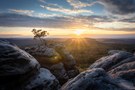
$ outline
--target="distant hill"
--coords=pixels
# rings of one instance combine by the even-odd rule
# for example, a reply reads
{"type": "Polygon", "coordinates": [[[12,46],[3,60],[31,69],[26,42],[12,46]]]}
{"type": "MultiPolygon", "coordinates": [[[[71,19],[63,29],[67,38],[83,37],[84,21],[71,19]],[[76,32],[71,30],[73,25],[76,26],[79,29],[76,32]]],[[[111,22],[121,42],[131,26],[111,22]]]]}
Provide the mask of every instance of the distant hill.
{"type": "MultiPolygon", "coordinates": [[[[79,44],[84,44],[86,42],[97,43],[101,43],[95,40],[96,39],[84,38],[86,39],[82,38],[77,38],[79,39],[75,38],[46,38],[47,41],[51,43],[51,42],[54,43],[52,42],[58,43],[71,44],[71,41],[73,45],[75,43],[79,42],[77,43],[82,42],[79,44]]],[[[3,40],[8,41],[17,45],[18,46],[22,47],[25,46],[29,46],[34,45],[38,43],[40,43],[40,41],[36,40],[31,39],[33,38],[0,38],[0,40],[3,40]]]]}
{"type": "Polygon", "coordinates": [[[104,43],[108,43],[121,44],[135,44],[135,39],[97,39],[97,41],[104,43]]]}

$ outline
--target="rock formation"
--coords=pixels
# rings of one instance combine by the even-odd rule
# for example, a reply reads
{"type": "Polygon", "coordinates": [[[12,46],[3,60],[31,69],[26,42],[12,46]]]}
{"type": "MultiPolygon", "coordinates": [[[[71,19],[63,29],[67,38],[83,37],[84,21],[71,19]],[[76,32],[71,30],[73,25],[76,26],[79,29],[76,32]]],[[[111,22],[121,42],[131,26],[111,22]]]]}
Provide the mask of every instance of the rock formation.
{"type": "Polygon", "coordinates": [[[114,49],[111,54],[110,52],[112,51],[109,51],[109,53],[110,55],[103,57],[102,58],[98,60],[89,67],[90,69],[95,68],[102,68],[106,70],[107,71],[108,71],[116,67],[116,65],[122,62],[124,62],[122,61],[128,58],[133,57],[133,54],[128,52],[122,51],[118,51],[114,52],[114,49]]]}
{"type": "Polygon", "coordinates": [[[113,80],[104,70],[100,68],[95,68],[97,69],[88,70],[83,72],[73,79],[69,81],[64,85],[63,86],[61,89],[62,90],[126,90],[126,88],[120,86],[117,81],[113,80]]]}
{"type": "Polygon", "coordinates": [[[79,70],[76,67],[76,62],[74,58],[68,51],[64,45],[60,44],[57,44],[52,47],[54,48],[50,48],[45,46],[39,46],[41,47],[35,46],[36,47],[26,48],[25,50],[35,57],[43,66],[44,67],[48,68],[56,77],[59,80],[61,84],[65,83],[68,79],[72,78],[79,74],[79,70]]]}
{"type": "Polygon", "coordinates": [[[85,71],[83,72],[73,79],[69,80],[66,84],[62,86],[62,90],[135,90],[135,58],[134,54],[124,51],[117,50],[113,50],[108,52],[109,55],[101,58],[91,65],[90,66],[87,71],[85,71]]]}
{"type": "Polygon", "coordinates": [[[44,66],[48,68],[49,69],[43,68],[41,68],[40,64],[37,62],[35,58],[26,52],[22,50],[15,45],[8,42],[6,42],[0,41],[0,90],[135,90],[135,55],[132,53],[124,51],[116,50],[109,51],[107,56],[101,58],[91,65],[90,66],[87,70],[83,72],[78,75],[78,69],[75,68],[76,63],[72,55],[67,51],[63,45],[57,45],[56,44],[55,49],[46,47],[47,49],[43,50],[44,48],[40,50],[37,49],[32,47],[32,49],[30,48],[25,49],[31,53],[33,52],[33,55],[42,57],[44,57],[40,59],[47,60],[48,60],[49,64],[50,65],[44,66]],[[61,84],[65,83],[61,88],[59,82],[59,80],[61,84]],[[57,62],[54,63],[53,60],[57,62]]]}
{"type": "Polygon", "coordinates": [[[36,61],[36,59],[31,56],[31,55],[24,51],[20,49],[16,46],[8,42],[4,42],[0,41],[0,90],[54,90],[54,87],[57,90],[58,90],[60,86],[58,81],[53,74],[50,73],[50,71],[44,68],[40,68],[40,64],[36,61]]]}

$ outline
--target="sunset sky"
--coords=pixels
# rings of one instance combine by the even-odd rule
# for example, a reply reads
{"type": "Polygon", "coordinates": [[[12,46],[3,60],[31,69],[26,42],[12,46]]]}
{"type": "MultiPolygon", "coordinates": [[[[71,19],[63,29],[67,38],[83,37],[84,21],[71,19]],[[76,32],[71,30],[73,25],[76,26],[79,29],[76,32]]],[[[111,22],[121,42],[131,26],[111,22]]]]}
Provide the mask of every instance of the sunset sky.
{"type": "Polygon", "coordinates": [[[46,30],[50,33],[50,37],[57,37],[55,36],[64,37],[70,37],[75,35],[76,30],[82,31],[82,36],[90,37],[109,38],[130,38],[135,37],[135,0],[1,0],[0,3],[0,37],[31,37],[32,35],[31,31],[33,28],[46,30]]]}

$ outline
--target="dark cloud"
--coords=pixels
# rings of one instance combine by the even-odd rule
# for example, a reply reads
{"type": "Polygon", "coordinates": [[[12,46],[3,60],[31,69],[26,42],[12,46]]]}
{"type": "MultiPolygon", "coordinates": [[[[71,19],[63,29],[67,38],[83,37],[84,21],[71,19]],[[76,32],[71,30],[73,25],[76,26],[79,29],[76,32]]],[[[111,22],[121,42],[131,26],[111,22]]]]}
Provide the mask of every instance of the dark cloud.
{"type": "Polygon", "coordinates": [[[133,23],[135,23],[135,17],[127,19],[122,19],[118,21],[124,22],[133,23]]]}
{"type": "Polygon", "coordinates": [[[135,0],[99,0],[108,10],[109,11],[110,11],[115,14],[131,14],[135,13],[135,0]]]}
{"type": "Polygon", "coordinates": [[[67,25],[71,23],[71,21],[67,20],[67,18],[62,17],[48,18],[43,18],[35,17],[24,15],[9,13],[3,13],[5,14],[0,14],[0,26],[4,26],[15,27],[46,27],[51,28],[49,27],[54,28],[58,28],[62,27],[61,28],[65,26],[69,26],[67,25]]]}
{"type": "Polygon", "coordinates": [[[3,13],[5,14],[0,14],[0,26],[18,27],[39,27],[54,28],[66,28],[70,27],[69,28],[75,25],[77,26],[80,25],[87,25],[91,26],[94,24],[92,23],[99,22],[111,22],[111,18],[110,20],[107,16],[95,16],[97,15],[85,16],[82,15],[78,16],[68,16],[64,17],[66,16],[61,17],[63,16],[58,17],[58,16],[43,18],[36,17],[25,15],[20,14],[8,13],[3,13]]]}
{"type": "Polygon", "coordinates": [[[102,16],[94,15],[90,15],[92,16],[87,16],[87,19],[91,21],[92,20],[96,22],[113,22],[113,19],[109,18],[111,17],[106,16],[102,16]]]}
{"type": "MultiPolygon", "coordinates": [[[[108,17],[109,16],[100,16],[96,15],[86,16],[81,15],[79,16],[71,16],[63,17],[59,16],[61,17],[55,16],[57,17],[43,18],[35,17],[31,16],[18,14],[8,13],[3,13],[5,14],[0,14],[0,26],[11,27],[30,27],[37,28],[35,27],[43,28],[41,27],[52,28],[64,28],[62,29],[66,28],[67,29],[75,25],[78,27],[78,26],[83,27],[86,25],[87,26],[94,29],[95,28],[96,30],[96,28],[101,30],[107,29],[105,28],[99,28],[93,25],[96,23],[102,22],[106,22],[110,23],[113,22],[113,19],[108,17]]],[[[113,28],[108,29],[111,30],[109,29],[114,30],[132,31],[135,31],[135,28],[123,28],[119,29],[113,28]]],[[[135,19],[129,18],[131,19],[122,19],[118,21],[124,22],[135,23],[135,19]]]]}

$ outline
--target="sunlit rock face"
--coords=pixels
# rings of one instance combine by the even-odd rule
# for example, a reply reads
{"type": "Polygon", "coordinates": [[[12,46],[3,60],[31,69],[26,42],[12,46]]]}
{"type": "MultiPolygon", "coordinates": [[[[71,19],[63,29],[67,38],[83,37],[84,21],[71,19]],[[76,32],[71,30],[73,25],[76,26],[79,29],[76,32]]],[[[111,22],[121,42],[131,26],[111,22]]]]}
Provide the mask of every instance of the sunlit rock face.
{"type": "Polygon", "coordinates": [[[31,55],[24,51],[20,49],[16,46],[11,44],[8,42],[6,42],[0,41],[0,90],[32,90],[36,90],[37,87],[41,87],[38,90],[54,90],[53,88],[57,88],[55,89],[57,90],[59,87],[59,83],[57,79],[48,71],[50,70],[44,69],[40,69],[40,65],[36,60],[36,59],[31,56],[31,55]],[[50,87],[54,87],[52,88],[50,87]]]}
{"type": "Polygon", "coordinates": [[[116,81],[109,76],[103,69],[99,68],[95,69],[89,70],[83,72],[73,79],[69,81],[64,85],[62,86],[61,90],[126,90],[126,88],[120,86],[117,81],[116,81]]]}
{"type": "Polygon", "coordinates": [[[25,52],[26,51],[32,55],[37,59],[38,59],[39,62],[44,64],[45,65],[52,64],[56,64],[60,62],[61,58],[59,54],[55,51],[55,49],[44,46],[40,45],[42,46],[38,46],[36,45],[34,46],[25,48],[25,52]]]}
{"type": "Polygon", "coordinates": [[[57,55],[54,49],[53,48],[49,48],[42,45],[40,46],[36,45],[32,47],[26,47],[25,50],[29,52],[33,55],[43,55],[49,57],[51,57],[57,55]]]}
{"type": "Polygon", "coordinates": [[[59,80],[61,84],[65,83],[68,79],[72,78],[79,74],[79,70],[76,67],[76,62],[74,58],[68,51],[64,45],[60,44],[57,44],[52,47],[54,48],[50,48],[46,46],[39,46],[41,47],[36,46],[29,48],[24,49],[31,54],[41,63],[43,67],[47,67],[57,78],[59,80]]]}

